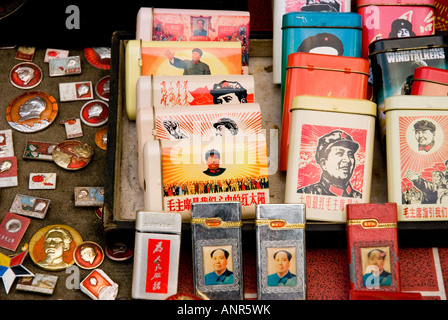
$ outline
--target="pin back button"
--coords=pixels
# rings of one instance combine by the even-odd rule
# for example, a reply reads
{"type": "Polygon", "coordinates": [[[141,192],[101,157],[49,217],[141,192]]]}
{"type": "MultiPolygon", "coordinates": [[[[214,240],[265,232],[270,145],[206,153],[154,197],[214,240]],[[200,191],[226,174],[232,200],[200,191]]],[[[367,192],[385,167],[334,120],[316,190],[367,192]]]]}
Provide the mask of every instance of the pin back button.
{"type": "Polygon", "coordinates": [[[30,62],[23,62],[16,65],[11,69],[10,74],[10,82],[16,87],[20,89],[29,89],[33,88],[37,86],[41,83],[43,76],[42,70],[39,66],[34,63],[30,62]]]}

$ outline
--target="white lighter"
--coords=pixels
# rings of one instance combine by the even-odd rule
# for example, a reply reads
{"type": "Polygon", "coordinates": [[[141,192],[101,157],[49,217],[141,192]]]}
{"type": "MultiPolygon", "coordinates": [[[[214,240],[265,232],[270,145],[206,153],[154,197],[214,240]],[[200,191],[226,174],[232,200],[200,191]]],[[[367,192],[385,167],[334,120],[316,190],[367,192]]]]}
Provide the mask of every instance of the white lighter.
{"type": "Polygon", "coordinates": [[[177,293],[180,247],[180,243],[182,220],[180,213],[138,211],[136,218],[136,227],[134,261],[132,291],[132,298],[137,299],[163,300],[177,293]]]}

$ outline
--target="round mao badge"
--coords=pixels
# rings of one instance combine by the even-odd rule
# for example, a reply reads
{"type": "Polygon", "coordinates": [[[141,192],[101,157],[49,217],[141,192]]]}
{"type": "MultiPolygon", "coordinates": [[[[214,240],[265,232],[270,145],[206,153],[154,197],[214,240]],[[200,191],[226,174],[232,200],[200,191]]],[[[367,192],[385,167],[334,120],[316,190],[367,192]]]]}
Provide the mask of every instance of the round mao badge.
{"type": "Polygon", "coordinates": [[[29,89],[33,88],[37,86],[41,83],[43,75],[41,68],[37,65],[33,63],[29,62],[24,62],[16,65],[11,69],[10,74],[10,82],[16,87],[22,89],[29,89]]]}
{"type": "Polygon", "coordinates": [[[84,51],[85,56],[88,62],[93,66],[99,69],[108,70],[110,69],[111,55],[111,48],[109,47],[93,47],[89,48],[85,48],[84,51]]]}
{"type": "Polygon", "coordinates": [[[58,113],[58,106],[55,98],[44,92],[38,91],[31,91],[23,94],[15,98],[8,106],[6,110],[6,119],[11,127],[18,131],[22,132],[31,133],[43,130],[52,124],[58,113]]]}
{"type": "Polygon", "coordinates": [[[78,170],[84,168],[90,161],[93,154],[93,148],[89,145],[84,143],[77,140],[67,140],[60,143],[55,146],[52,152],[53,159],[56,164],[61,167],[68,170],[78,170]]]}
{"type": "Polygon", "coordinates": [[[74,263],[73,252],[78,245],[83,242],[82,238],[76,230],[66,225],[49,225],[37,231],[30,240],[29,249],[30,256],[33,262],[43,269],[53,271],[63,270],[74,263]]]}
{"type": "Polygon", "coordinates": [[[106,150],[107,148],[107,130],[108,130],[107,126],[98,130],[95,135],[95,142],[98,147],[103,150],[106,150]]]}
{"type": "Polygon", "coordinates": [[[98,127],[104,125],[108,120],[108,105],[106,102],[99,100],[93,100],[86,103],[81,109],[80,113],[80,117],[84,124],[94,127],[98,127]]]}
{"type": "Polygon", "coordinates": [[[98,81],[95,86],[95,91],[99,98],[106,101],[109,101],[110,89],[110,76],[105,76],[98,81]]]}
{"type": "Polygon", "coordinates": [[[73,257],[75,262],[80,268],[87,269],[93,269],[99,267],[104,260],[104,252],[100,245],[94,242],[90,241],[85,241],[77,246],[73,253],[73,257]]]}

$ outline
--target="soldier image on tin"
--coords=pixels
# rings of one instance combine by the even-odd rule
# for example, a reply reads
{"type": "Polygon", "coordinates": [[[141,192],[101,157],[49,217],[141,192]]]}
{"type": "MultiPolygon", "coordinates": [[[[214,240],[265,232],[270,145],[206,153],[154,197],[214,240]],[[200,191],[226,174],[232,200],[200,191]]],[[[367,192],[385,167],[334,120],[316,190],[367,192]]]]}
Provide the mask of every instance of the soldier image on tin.
{"type": "Polygon", "coordinates": [[[391,29],[391,31],[389,35],[389,38],[394,38],[409,37],[417,35],[413,32],[412,28],[412,24],[410,21],[403,19],[397,19],[392,22],[391,29]]]}
{"type": "Polygon", "coordinates": [[[322,170],[319,182],[298,189],[297,193],[313,194],[357,198],[362,198],[362,193],[352,188],[350,181],[354,171],[356,162],[355,155],[359,148],[359,143],[353,140],[352,136],[341,130],[333,130],[333,131],[319,138],[315,154],[315,160],[322,170]]]}
{"type": "Polygon", "coordinates": [[[209,75],[211,74],[209,66],[205,63],[199,60],[202,58],[203,52],[200,48],[194,48],[192,51],[192,60],[183,60],[176,58],[170,50],[166,50],[164,54],[168,59],[170,64],[175,67],[184,70],[183,75],[209,75]]]}
{"type": "Polygon", "coordinates": [[[225,135],[226,131],[225,129],[226,129],[232,134],[230,135],[235,135],[239,132],[238,126],[235,122],[235,121],[229,118],[225,117],[220,119],[212,125],[216,129],[215,134],[217,136],[221,136],[225,135]]]}
{"type": "Polygon", "coordinates": [[[247,91],[239,82],[235,81],[227,81],[225,80],[213,85],[213,89],[209,93],[213,96],[213,104],[230,104],[247,103],[247,91]]]}
{"type": "Polygon", "coordinates": [[[344,52],[343,42],[336,36],[330,33],[320,33],[313,36],[308,37],[302,41],[297,50],[297,52],[304,52],[321,54],[336,55],[342,56],[344,52]]]}
{"type": "Polygon", "coordinates": [[[219,151],[215,149],[211,149],[206,152],[205,159],[208,167],[207,170],[203,171],[203,173],[209,176],[218,176],[222,174],[227,169],[225,168],[221,168],[220,165],[220,159],[221,157],[219,151]]]}
{"type": "Polygon", "coordinates": [[[415,138],[418,144],[418,151],[428,152],[434,147],[435,143],[435,135],[436,127],[434,123],[430,121],[426,120],[419,120],[414,124],[414,128],[415,138]]]}

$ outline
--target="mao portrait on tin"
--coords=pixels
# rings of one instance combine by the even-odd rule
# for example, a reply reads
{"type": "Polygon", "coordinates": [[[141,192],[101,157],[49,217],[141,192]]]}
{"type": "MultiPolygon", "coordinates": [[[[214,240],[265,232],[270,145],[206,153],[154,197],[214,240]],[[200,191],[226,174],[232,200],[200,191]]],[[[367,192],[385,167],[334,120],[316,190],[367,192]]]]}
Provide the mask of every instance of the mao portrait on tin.
{"type": "Polygon", "coordinates": [[[234,278],[232,265],[232,259],[233,259],[231,246],[215,246],[213,247],[204,247],[203,250],[204,279],[206,286],[213,285],[225,285],[234,284],[234,278]]]}
{"type": "Polygon", "coordinates": [[[296,260],[295,247],[289,248],[267,248],[268,270],[268,276],[267,281],[269,287],[278,286],[296,286],[297,282],[296,271],[296,260]]]}
{"type": "MultiPolygon", "coordinates": [[[[362,198],[362,190],[357,190],[357,187],[352,185],[352,181],[357,180],[354,175],[357,165],[356,155],[359,151],[360,147],[360,143],[356,141],[348,131],[340,129],[336,129],[317,137],[317,141],[314,156],[315,163],[312,167],[313,173],[309,175],[306,171],[306,166],[302,171],[298,170],[302,180],[302,184],[299,183],[297,193],[356,198],[362,198]]],[[[362,182],[362,179],[356,183],[362,182]]]]}

